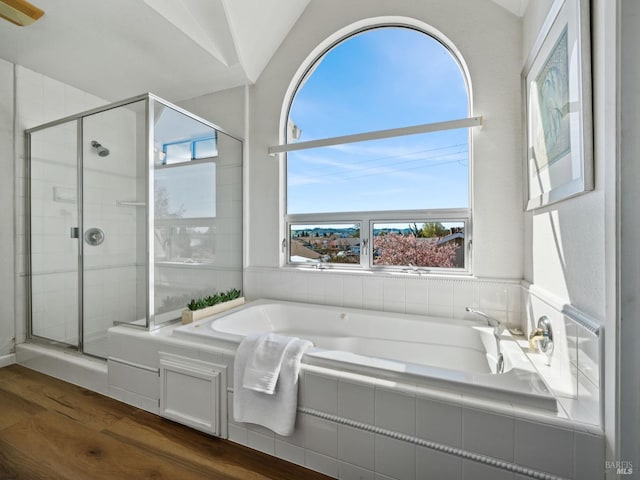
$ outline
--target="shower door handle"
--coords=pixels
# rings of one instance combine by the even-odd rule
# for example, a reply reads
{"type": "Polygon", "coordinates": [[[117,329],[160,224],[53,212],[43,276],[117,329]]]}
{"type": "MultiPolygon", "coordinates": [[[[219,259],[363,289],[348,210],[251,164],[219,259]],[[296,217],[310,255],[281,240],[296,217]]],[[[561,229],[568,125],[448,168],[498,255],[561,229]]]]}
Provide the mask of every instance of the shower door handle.
{"type": "Polygon", "coordinates": [[[99,228],[96,227],[88,229],[85,233],[84,238],[86,243],[92,246],[97,246],[103,243],[105,237],[104,232],[99,228]]]}
{"type": "Polygon", "coordinates": [[[79,227],[71,227],[70,232],[70,238],[74,239],[78,239],[79,237],[79,227]]]}

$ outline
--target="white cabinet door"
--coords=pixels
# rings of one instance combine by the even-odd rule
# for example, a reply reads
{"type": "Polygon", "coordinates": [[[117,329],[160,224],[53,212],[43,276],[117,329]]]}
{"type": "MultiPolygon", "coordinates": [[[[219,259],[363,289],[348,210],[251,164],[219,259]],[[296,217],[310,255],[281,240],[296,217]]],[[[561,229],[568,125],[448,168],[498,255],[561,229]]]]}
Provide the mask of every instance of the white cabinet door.
{"type": "Polygon", "coordinates": [[[227,398],[226,394],[227,380],[227,367],[203,361],[166,353],[160,351],[160,415],[177,422],[214,435],[226,438],[227,434],[227,398]]]}

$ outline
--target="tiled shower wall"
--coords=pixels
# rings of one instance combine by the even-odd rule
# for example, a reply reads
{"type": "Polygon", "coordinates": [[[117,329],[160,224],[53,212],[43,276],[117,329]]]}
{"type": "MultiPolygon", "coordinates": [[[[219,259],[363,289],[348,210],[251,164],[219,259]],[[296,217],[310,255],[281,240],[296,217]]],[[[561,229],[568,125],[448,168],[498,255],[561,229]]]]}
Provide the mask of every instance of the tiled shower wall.
{"type": "MultiPolygon", "coordinates": [[[[24,130],[103,105],[108,102],[21,66],[15,65],[15,174],[16,276],[15,280],[16,340],[19,344],[26,338],[26,294],[27,290],[26,263],[26,207],[25,186],[26,182],[24,130]]],[[[33,308],[57,309],[59,321],[51,324],[49,332],[57,338],[69,340],[78,331],[77,305],[72,299],[78,287],[74,280],[75,273],[62,271],[51,264],[48,272],[35,282],[36,293],[42,295],[33,308]]],[[[40,193],[52,199],[65,200],[67,192],[73,197],[77,172],[69,166],[65,171],[59,170],[39,185],[40,193]]],[[[59,243],[61,239],[43,238],[34,243],[36,249],[40,248],[40,253],[54,259],[60,257],[58,250],[65,247],[59,243]]],[[[100,278],[100,294],[104,296],[105,292],[120,292],[117,286],[127,284],[120,271],[100,278]],[[105,279],[113,279],[113,285],[104,284],[105,279]]],[[[93,178],[90,169],[87,180],[99,184],[100,197],[95,201],[100,202],[106,201],[114,182],[105,177],[99,180],[93,178]]],[[[127,171],[119,172],[115,165],[128,165],[128,159],[119,161],[113,156],[109,156],[112,162],[104,164],[102,169],[110,171],[112,175],[128,175],[127,171]]],[[[48,203],[70,211],[70,221],[77,210],[77,204],[62,201],[57,203],[53,201],[48,203]]],[[[117,240],[110,251],[117,259],[130,254],[124,249],[119,249],[117,240]]],[[[127,302],[112,300],[108,303],[94,302],[93,306],[123,305],[127,302]]],[[[87,323],[88,333],[102,328],[97,318],[95,324],[87,323]]],[[[63,225],[55,228],[67,236],[69,226],[63,225]]],[[[40,211],[43,224],[55,221],[47,219],[46,212],[40,211]]],[[[108,224],[111,220],[108,212],[99,221],[108,224]]],[[[114,128],[124,128],[120,123],[122,118],[110,125],[114,128]]],[[[105,139],[104,144],[113,151],[120,147],[116,144],[108,145],[105,139]]],[[[135,291],[135,269],[130,269],[135,291]]],[[[115,226],[114,231],[124,231],[129,230],[125,224],[122,229],[115,226]]],[[[69,149],[75,155],[75,147],[69,149]]],[[[89,274],[87,280],[94,283],[89,274]]],[[[118,178],[118,189],[122,187],[118,178]]],[[[125,137],[122,141],[126,142],[129,137],[125,137]]],[[[100,171],[98,166],[93,173],[100,171]]]]}

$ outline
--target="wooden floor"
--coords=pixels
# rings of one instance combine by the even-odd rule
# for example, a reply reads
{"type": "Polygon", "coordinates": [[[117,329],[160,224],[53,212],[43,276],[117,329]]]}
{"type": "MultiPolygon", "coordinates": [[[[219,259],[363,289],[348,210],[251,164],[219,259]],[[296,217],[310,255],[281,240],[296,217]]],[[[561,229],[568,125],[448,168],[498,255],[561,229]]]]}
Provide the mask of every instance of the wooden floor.
{"type": "Polygon", "coordinates": [[[48,479],[91,480],[95,479],[116,480],[162,479],[183,480],[195,479],[282,480],[326,480],[328,477],[224,440],[209,436],[101,395],[19,366],[0,368],[0,479],[22,479],[27,480],[48,479]]]}

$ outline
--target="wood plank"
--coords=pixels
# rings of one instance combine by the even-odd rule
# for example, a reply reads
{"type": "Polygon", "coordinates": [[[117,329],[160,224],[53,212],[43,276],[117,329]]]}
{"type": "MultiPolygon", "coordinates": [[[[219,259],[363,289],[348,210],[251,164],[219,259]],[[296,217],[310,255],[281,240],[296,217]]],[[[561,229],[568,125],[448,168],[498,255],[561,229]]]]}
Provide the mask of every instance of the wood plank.
{"type": "Polygon", "coordinates": [[[263,453],[197,431],[151,414],[141,411],[112,425],[103,432],[123,442],[160,457],[172,458],[176,462],[186,461],[191,464],[200,466],[205,471],[214,471],[234,478],[261,480],[265,479],[282,480],[325,480],[331,478],[297,465],[282,461],[263,453]]]}
{"type": "Polygon", "coordinates": [[[5,390],[0,382],[0,430],[8,427],[35,414],[46,410],[37,404],[31,401],[13,393],[5,390]]]}
{"type": "Polygon", "coordinates": [[[101,479],[141,479],[300,480],[329,480],[326,476],[248,448],[211,436],[95,393],[39,373],[15,365],[0,369],[0,479],[50,479],[54,480],[101,479]]]}
{"type": "MultiPolygon", "coordinates": [[[[64,478],[73,479],[111,480],[126,479],[168,479],[201,480],[208,477],[185,463],[177,465],[167,457],[161,458],[156,457],[111,437],[84,427],[78,422],[50,412],[43,412],[0,432],[0,440],[21,452],[37,452],[37,456],[43,466],[56,472],[64,478]]],[[[221,475],[207,476],[224,480],[234,480],[233,477],[221,475]]]]}
{"type": "Polygon", "coordinates": [[[29,453],[24,453],[3,441],[0,441],[0,479],[7,480],[68,480],[41,462],[37,454],[29,453]]]}
{"type": "Polygon", "coordinates": [[[93,426],[97,429],[101,429],[119,420],[127,415],[132,411],[131,407],[108,397],[17,365],[14,365],[0,369],[1,374],[6,369],[12,370],[15,374],[10,381],[1,382],[0,387],[4,390],[36,404],[48,410],[57,412],[62,415],[93,426]]]}

